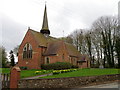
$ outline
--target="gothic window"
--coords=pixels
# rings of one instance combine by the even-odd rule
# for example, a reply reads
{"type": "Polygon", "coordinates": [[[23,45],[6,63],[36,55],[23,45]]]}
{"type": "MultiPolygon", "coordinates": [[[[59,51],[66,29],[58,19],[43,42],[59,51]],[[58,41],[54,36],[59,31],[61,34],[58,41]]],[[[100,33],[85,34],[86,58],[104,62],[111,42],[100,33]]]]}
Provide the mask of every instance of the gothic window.
{"type": "Polygon", "coordinates": [[[50,62],[48,56],[46,59],[46,64],[49,64],[50,62]]]}
{"type": "Polygon", "coordinates": [[[62,56],[62,60],[64,60],[64,53],[62,56]]]}
{"type": "Polygon", "coordinates": [[[25,45],[23,49],[23,57],[24,59],[31,58],[32,58],[32,46],[28,43],[26,44],[25,45]]]}

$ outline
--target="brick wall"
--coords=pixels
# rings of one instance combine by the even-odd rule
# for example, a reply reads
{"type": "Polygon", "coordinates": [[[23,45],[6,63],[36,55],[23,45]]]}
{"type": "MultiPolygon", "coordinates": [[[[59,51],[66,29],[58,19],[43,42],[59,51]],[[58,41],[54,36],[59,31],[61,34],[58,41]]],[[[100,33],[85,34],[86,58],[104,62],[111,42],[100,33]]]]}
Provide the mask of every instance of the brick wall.
{"type": "Polygon", "coordinates": [[[49,57],[50,61],[50,63],[61,62],[69,62],[69,56],[65,47],[64,43],[62,43],[60,47],[59,47],[57,51],[57,55],[51,56],[47,56],[45,57],[49,57]],[[62,58],[63,56],[64,53],[64,59],[62,58]]]}
{"type": "Polygon", "coordinates": [[[96,76],[92,76],[78,77],[61,78],[49,79],[34,79],[24,80],[20,80],[18,86],[20,88],[67,88],[74,87],[79,85],[80,86],[87,85],[89,84],[101,82],[101,83],[107,81],[111,81],[118,80],[118,77],[120,77],[120,73],[119,75],[117,74],[115,75],[108,75],[96,76]]]}
{"type": "MultiPolygon", "coordinates": [[[[61,62],[69,62],[73,64],[74,64],[74,62],[70,62],[70,58],[72,57],[70,57],[68,52],[65,46],[65,43],[61,41],[61,43],[59,44],[61,44],[57,51],[57,55],[52,55],[54,56],[50,55],[52,56],[45,56],[46,59],[48,57],[50,61],[50,63],[61,62]],[[64,58],[63,60],[63,56],[64,54],[64,58]]],[[[76,60],[75,65],[77,65],[77,63],[76,63],[78,59],[79,58],[73,57],[72,58],[73,61],[75,59],[76,60]]]]}
{"type": "Polygon", "coordinates": [[[19,52],[18,59],[18,66],[21,66],[19,67],[24,66],[28,67],[28,69],[34,69],[32,68],[36,69],[40,69],[40,64],[41,60],[40,62],[41,58],[41,54],[40,51],[41,53],[41,48],[39,48],[37,42],[35,41],[33,36],[29,30],[28,31],[25,36],[23,40],[21,45],[20,46],[19,50],[18,54],[19,52]],[[30,43],[32,46],[33,52],[32,59],[23,59],[23,47],[24,47],[26,43],[30,43]]]}

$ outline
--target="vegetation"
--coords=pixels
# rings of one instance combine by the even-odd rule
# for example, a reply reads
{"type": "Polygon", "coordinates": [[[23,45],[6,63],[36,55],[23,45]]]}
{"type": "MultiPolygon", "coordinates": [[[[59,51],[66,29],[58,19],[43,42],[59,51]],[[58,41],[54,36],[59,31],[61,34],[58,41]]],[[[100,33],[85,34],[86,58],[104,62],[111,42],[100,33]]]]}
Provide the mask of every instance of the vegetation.
{"type": "MultiPolygon", "coordinates": [[[[34,76],[41,75],[49,73],[53,73],[55,75],[43,77],[40,78],[54,78],[69,77],[73,77],[86,76],[90,76],[103,75],[118,74],[119,74],[119,71],[120,69],[74,69],[60,70],[43,70],[34,69],[30,70],[22,70],[21,73],[21,78],[30,77],[34,76]]],[[[10,73],[10,68],[0,68],[0,72],[5,73],[10,73]]]]}
{"type": "Polygon", "coordinates": [[[69,77],[73,77],[86,76],[92,76],[105,75],[115,74],[119,74],[118,70],[120,69],[80,69],[73,72],[71,72],[56,74],[51,76],[39,77],[42,78],[56,78],[69,77]]]}
{"type": "MultiPolygon", "coordinates": [[[[30,77],[39,75],[46,74],[51,72],[51,70],[46,70],[48,71],[44,70],[33,69],[31,70],[22,70],[21,73],[21,78],[30,77]],[[36,73],[37,72],[39,73],[36,73]]],[[[0,68],[0,74],[1,72],[4,73],[9,73],[10,75],[10,68],[0,68]]]]}
{"type": "Polygon", "coordinates": [[[118,66],[116,67],[120,68],[120,37],[117,37],[115,47],[115,51],[117,52],[116,55],[118,59],[118,66]]]}
{"type": "Polygon", "coordinates": [[[2,68],[7,67],[8,62],[7,55],[6,51],[4,47],[0,47],[0,67],[2,67],[4,67],[2,68]],[[1,65],[2,62],[2,66],[1,65]]]}
{"type": "Polygon", "coordinates": [[[27,67],[25,66],[19,68],[22,70],[27,70],[27,67]]]}
{"type": "Polygon", "coordinates": [[[0,68],[0,73],[10,73],[10,68],[0,68]]]}
{"type": "Polygon", "coordinates": [[[9,55],[11,62],[11,66],[15,66],[15,60],[14,55],[12,50],[9,52],[10,56],[9,55]]]}
{"type": "Polygon", "coordinates": [[[15,53],[17,57],[17,54],[19,46],[17,46],[13,49],[15,50],[12,50],[9,52],[10,56],[9,56],[11,61],[9,62],[7,58],[7,56],[6,49],[2,46],[0,46],[0,69],[2,67],[3,68],[7,68],[11,66],[14,66],[15,65],[14,56],[14,55],[15,53]],[[13,53],[14,53],[14,54],[13,54],[13,53]]]}
{"type": "Polygon", "coordinates": [[[16,56],[18,56],[18,50],[20,45],[16,45],[18,46],[14,47],[13,51],[16,56]]]}
{"type": "Polygon", "coordinates": [[[77,69],[66,69],[62,70],[54,70],[52,71],[53,75],[60,74],[61,73],[65,73],[70,72],[77,71],[77,69]]]}
{"type": "Polygon", "coordinates": [[[7,68],[11,66],[14,66],[15,64],[13,51],[12,50],[9,52],[10,56],[9,56],[11,61],[9,62],[7,58],[7,54],[5,48],[4,47],[0,47],[0,63],[3,63],[1,64],[0,65],[0,67],[5,68],[7,68]]]}
{"type": "Polygon", "coordinates": [[[45,64],[41,66],[42,69],[49,70],[58,70],[65,69],[76,68],[78,66],[75,66],[67,62],[58,62],[50,64],[45,64]]]}
{"type": "Polygon", "coordinates": [[[32,70],[23,70],[21,71],[21,78],[25,78],[25,77],[32,77],[33,76],[43,75],[44,74],[50,73],[52,71],[48,70],[48,71],[44,71],[44,70],[37,70],[37,69],[32,69],[32,70]],[[36,72],[36,71],[38,71],[36,72]],[[37,73],[37,72],[39,72],[37,73]]]}
{"type": "Polygon", "coordinates": [[[89,55],[90,59],[90,63],[91,67],[99,67],[101,63],[104,67],[109,68],[116,68],[117,65],[119,69],[120,67],[120,27],[118,27],[118,22],[116,17],[110,16],[102,16],[93,22],[91,29],[87,30],[81,29],[76,30],[68,36],[69,37],[64,38],[64,42],[65,41],[72,44],[76,46],[76,47],[80,52],[81,54],[85,54],[89,55]],[[117,62],[119,63],[116,63],[117,62]]]}

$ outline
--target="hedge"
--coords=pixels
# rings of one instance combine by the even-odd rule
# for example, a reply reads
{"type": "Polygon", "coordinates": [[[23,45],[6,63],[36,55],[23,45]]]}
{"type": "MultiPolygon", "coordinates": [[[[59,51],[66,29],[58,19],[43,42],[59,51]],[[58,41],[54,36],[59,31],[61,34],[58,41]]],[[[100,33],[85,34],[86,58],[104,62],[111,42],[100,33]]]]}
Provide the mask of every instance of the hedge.
{"type": "Polygon", "coordinates": [[[41,65],[41,68],[47,70],[56,70],[67,69],[74,68],[78,68],[78,67],[71,64],[67,62],[57,62],[55,63],[49,64],[45,64],[41,65]]]}
{"type": "Polygon", "coordinates": [[[25,66],[24,66],[19,68],[22,70],[27,70],[29,68],[25,66]]]}

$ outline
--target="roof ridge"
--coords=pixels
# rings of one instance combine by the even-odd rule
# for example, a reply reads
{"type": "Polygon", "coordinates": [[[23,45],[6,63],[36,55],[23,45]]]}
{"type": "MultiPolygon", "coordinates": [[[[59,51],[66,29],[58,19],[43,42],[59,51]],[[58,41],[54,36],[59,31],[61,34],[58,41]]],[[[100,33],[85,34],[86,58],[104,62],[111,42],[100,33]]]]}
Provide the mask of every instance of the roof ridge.
{"type": "Polygon", "coordinates": [[[37,31],[32,29],[28,29],[31,31],[39,33],[41,33],[37,31]]]}

